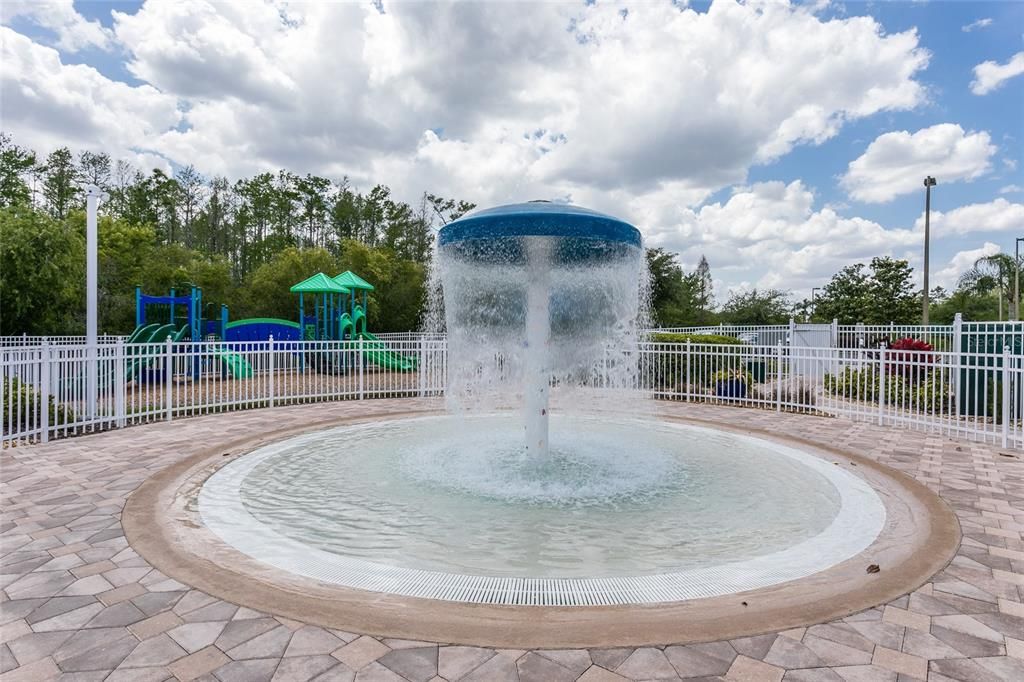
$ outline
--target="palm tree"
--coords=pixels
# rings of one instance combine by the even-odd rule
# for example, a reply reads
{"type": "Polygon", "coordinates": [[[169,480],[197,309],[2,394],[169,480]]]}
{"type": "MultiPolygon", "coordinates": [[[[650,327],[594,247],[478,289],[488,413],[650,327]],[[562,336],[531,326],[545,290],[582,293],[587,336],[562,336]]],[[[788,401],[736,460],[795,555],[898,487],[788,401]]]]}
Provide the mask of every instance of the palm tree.
{"type": "Polygon", "coordinates": [[[997,253],[988,256],[984,256],[976,260],[972,268],[963,274],[958,282],[960,287],[981,295],[987,294],[994,290],[998,290],[999,321],[1003,320],[1003,299],[1011,287],[1016,266],[1014,258],[1007,254],[997,253]]]}

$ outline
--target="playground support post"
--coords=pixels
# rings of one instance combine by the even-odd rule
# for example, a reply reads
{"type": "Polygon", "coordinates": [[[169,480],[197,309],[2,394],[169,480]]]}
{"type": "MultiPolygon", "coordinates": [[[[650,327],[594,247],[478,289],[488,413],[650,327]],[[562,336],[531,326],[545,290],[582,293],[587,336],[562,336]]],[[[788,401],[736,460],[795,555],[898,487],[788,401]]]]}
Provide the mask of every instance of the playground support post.
{"type": "Polygon", "coordinates": [[[97,247],[98,235],[97,219],[98,201],[108,198],[107,194],[94,185],[88,185],[86,189],[87,207],[87,222],[86,275],[87,301],[86,322],[88,413],[90,418],[95,418],[98,387],[97,328],[97,247]]]}

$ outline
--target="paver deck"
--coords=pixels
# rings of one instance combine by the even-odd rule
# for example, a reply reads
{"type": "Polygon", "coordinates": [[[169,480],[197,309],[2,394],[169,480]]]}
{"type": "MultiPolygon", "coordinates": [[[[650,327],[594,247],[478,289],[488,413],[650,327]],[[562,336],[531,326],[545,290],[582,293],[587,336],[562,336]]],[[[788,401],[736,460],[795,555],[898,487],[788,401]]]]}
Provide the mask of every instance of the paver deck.
{"type": "Polygon", "coordinates": [[[683,416],[746,426],[849,448],[915,477],[943,497],[957,514],[964,540],[951,563],[922,587],[887,604],[833,622],[734,640],[679,646],[546,651],[505,650],[386,639],[317,627],[228,603],[162,575],[129,547],[119,519],[127,496],[148,477],[210,439],[252,434],[270,423],[277,429],[334,416],[339,418],[402,409],[437,409],[434,401],[405,399],[320,404],[216,415],[133,428],[2,451],[0,461],[0,680],[185,680],[257,682],[261,680],[480,681],[750,680],[801,681],[1024,680],[1024,461],[1019,454],[984,445],[827,418],[707,405],[669,404],[661,408],[683,416]]]}

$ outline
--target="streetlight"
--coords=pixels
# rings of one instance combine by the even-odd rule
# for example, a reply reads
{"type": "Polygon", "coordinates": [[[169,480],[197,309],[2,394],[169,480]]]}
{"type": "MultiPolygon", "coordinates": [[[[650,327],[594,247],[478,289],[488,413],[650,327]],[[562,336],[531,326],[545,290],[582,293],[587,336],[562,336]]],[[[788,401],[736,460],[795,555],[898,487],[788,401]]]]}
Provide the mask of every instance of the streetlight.
{"type": "Polygon", "coordinates": [[[1024,237],[1018,237],[1015,241],[1015,278],[1014,301],[1014,320],[1020,321],[1020,293],[1019,289],[1020,279],[1020,242],[1024,241],[1024,237]]]}
{"type": "Polygon", "coordinates": [[[927,176],[924,180],[924,185],[926,189],[925,225],[924,246],[923,302],[922,323],[926,327],[929,323],[929,246],[930,224],[930,201],[931,187],[936,186],[936,179],[931,176],[927,176]]]}

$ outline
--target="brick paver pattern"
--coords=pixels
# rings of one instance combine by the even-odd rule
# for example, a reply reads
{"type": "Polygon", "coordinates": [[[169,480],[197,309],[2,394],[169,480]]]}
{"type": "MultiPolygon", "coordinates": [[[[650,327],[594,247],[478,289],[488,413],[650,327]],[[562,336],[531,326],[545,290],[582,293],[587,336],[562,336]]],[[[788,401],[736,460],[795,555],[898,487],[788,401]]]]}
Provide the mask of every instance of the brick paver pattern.
{"type": "Polygon", "coordinates": [[[7,450],[0,453],[0,682],[27,680],[259,682],[265,680],[420,682],[436,681],[607,682],[627,680],[875,681],[1024,680],[1024,462],[1019,454],[984,445],[835,419],[706,405],[664,405],[672,414],[747,426],[848,448],[913,476],[943,497],[958,514],[964,541],[952,562],[922,587],[887,604],[833,622],[729,641],[657,647],[530,651],[494,649],[379,638],[309,625],[225,602],[161,574],[130,548],[119,519],[127,496],[150,475],[209,442],[317,420],[407,409],[438,409],[438,402],[407,399],[308,405],[186,419],[7,450]]]}

